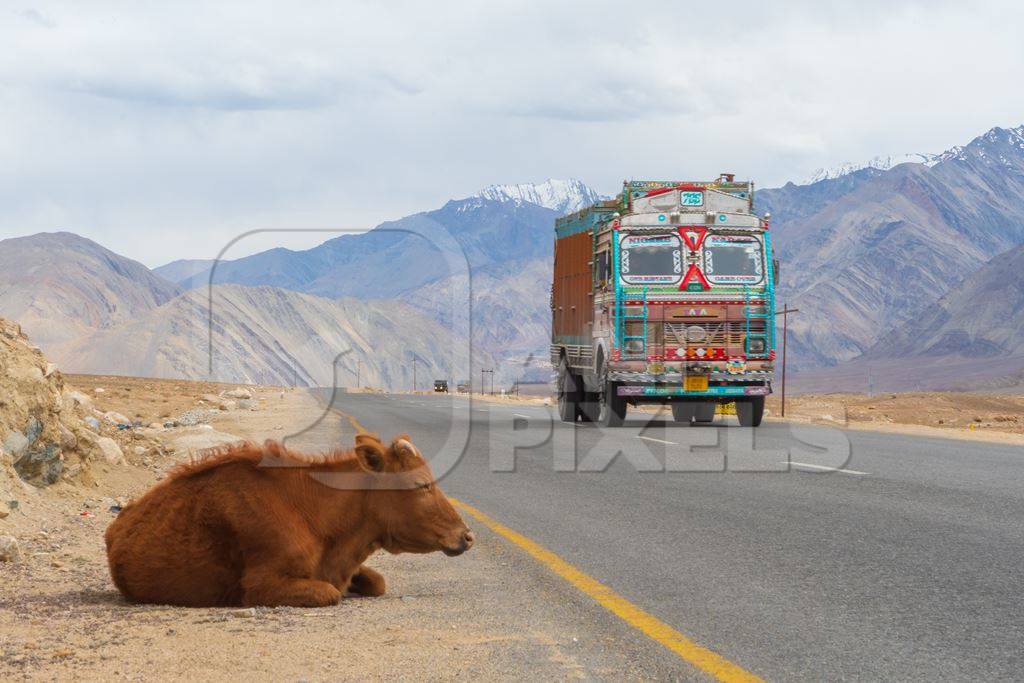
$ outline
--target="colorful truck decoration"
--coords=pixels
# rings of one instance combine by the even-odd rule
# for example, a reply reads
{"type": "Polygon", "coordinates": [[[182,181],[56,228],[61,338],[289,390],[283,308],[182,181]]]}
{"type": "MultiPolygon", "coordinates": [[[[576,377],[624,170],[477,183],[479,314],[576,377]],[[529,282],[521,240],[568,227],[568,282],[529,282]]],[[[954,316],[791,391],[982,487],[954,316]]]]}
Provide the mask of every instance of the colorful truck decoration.
{"type": "Polygon", "coordinates": [[[656,403],[670,404],[675,420],[685,423],[713,421],[716,404],[734,402],[740,425],[759,426],[763,415],[765,398],[770,392],[775,352],[775,287],[779,271],[770,251],[769,216],[759,217],[753,213],[753,185],[724,174],[715,182],[625,181],[620,195],[556,220],[554,276],[551,301],[552,317],[551,361],[557,373],[559,414],[563,421],[594,420],[606,426],[621,426],[629,404],[656,403]]]}

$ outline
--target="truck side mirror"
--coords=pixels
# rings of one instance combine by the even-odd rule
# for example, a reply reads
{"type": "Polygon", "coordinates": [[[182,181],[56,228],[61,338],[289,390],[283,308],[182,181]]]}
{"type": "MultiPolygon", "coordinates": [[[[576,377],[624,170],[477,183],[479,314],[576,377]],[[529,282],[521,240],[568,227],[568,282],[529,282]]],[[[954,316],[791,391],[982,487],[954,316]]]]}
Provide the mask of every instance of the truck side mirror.
{"type": "Polygon", "coordinates": [[[773,285],[778,286],[780,279],[780,268],[778,259],[772,259],[773,273],[773,285]]]}

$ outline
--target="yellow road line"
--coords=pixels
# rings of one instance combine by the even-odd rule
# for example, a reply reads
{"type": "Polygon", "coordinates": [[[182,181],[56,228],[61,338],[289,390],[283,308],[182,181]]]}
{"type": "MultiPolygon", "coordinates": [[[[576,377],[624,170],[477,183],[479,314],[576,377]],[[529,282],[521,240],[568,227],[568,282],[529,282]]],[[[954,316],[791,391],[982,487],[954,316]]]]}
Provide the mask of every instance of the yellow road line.
{"type": "Polygon", "coordinates": [[[673,652],[688,663],[722,681],[731,682],[762,681],[759,677],[747,671],[716,653],[695,643],[662,621],[632,603],[592,577],[573,566],[542,546],[469,505],[451,498],[455,506],[524,550],[530,555],[609,611],[650,638],[673,652]]]}
{"type": "MultiPolygon", "coordinates": [[[[656,617],[638,607],[606,586],[562,559],[557,555],[532,540],[495,520],[479,510],[461,501],[450,498],[453,505],[516,545],[610,612],[698,669],[728,683],[745,683],[763,680],[712,651],[697,644],[656,617]]],[[[355,417],[338,409],[339,414],[345,415],[358,434],[366,431],[355,417]]]]}

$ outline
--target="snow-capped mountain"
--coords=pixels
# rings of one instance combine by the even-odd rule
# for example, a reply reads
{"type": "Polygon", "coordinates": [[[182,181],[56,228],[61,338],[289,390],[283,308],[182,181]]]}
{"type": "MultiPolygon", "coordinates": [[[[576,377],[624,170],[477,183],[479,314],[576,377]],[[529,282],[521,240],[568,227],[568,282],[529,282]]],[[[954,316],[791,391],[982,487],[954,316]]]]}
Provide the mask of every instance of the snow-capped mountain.
{"type": "Polygon", "coordinates": [[[579,179],[549,179],[542,183],[536,184],[528,183],[504,185],[493,185],[485,188],[473,196],[498,201],[525,201],[548,208],[563,214],[573,212],[594,203],[602,197],[579,179]]]}
{"type": "Polygon", "coordinates": [[[1012,167],[1019,163],[1019,150],[1024,150],[1024,125],[1012,129],[994,128],[974,140],[968,146],[955,146],[937,157],[936,161],[950,161],[954,160],[965,162],[972,157],[982,162],[992,163],[997,162],[1003,166],[1012,167]]]}
{"type": "Polygon", "coordinates": [[[938,155],[926,153],[911,153],[898,155],[879,155],[863,163],[845,162],[829,168],[820,168],[799,185],[809,185],[824,180],[835,179],[867,168],[886,171],[902,163],[917,163],[931,166],[941,160],[943,155],[938,155]]]}

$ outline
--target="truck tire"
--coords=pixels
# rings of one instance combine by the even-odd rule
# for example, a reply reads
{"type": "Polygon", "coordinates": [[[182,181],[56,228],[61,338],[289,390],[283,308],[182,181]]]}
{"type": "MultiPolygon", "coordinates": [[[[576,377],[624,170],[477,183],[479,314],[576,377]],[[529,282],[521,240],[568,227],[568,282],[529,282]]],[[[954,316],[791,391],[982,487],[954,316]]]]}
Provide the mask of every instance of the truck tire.
{"type": "Polygon", "coordinates": [[[695,404],[695,409],[694,422],[707,424],[713,422],[715,416],[716,406],[715,402],[700,402],[695,404]]]}
{"type": "Polygon", "coordinates": [[[571,371],[564,361],[559,365],[558,393],[557,398],[558,412],[560,419],[564,422],[574,423],[579,415],[582,395],[580,388],[581,382],[571,371]]]}
{"type": "Polygon", "coordinates": [[[756,396],[742,401],[736,401],[735,406],[738,419],[741,426],[746,427],[757,427],[761,424],[763,416],[765,401],[765,396],[756,396]]]}
{"type": "Polygon", "coordinates": [[[626,399],[617,395],[617,386],[615,382],[605,381],[604,389],[600,394],[597,422],[601,427],[619,427],[623,424],[627,408],[626,399]]]}
{"type": "Polygon", "coordinates": [[[579,409],[579,420],[586,423],[596,421],[599,415],[600,407],[599,403],[600,395],[598,392],[591,392],[581,391],[581,401],[579,409]]]}
{"type": "Polygon", "coordinates": [[[696,416],[695,403],[687,401],[680,401],[671,403],[672,414],[675,421],[685,425],[689,426],[696,416]]]}

